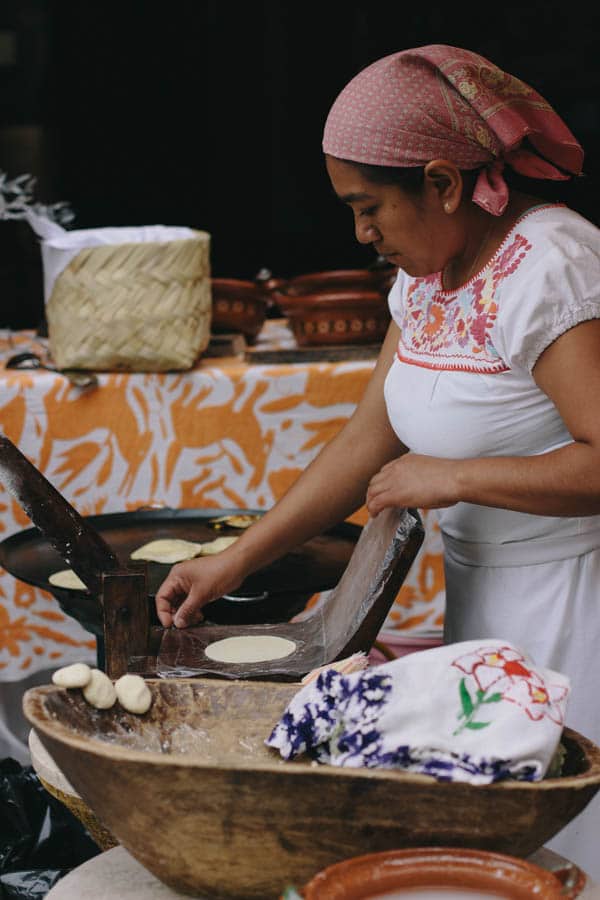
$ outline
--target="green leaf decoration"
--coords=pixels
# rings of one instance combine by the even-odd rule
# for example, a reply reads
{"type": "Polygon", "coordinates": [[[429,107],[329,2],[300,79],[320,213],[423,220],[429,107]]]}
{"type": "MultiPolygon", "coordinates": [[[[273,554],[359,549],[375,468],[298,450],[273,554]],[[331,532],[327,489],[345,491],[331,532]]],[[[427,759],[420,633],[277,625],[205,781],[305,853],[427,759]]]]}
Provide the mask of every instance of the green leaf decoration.
{"type": "Polygon", "coordinates": [[[467,722],[465,727],[474,730],[478,730],[486,727],[490,725],[490,722],[467,722]]]}
{"type": "Polygon", "coordinates": [[[465,716],[471,715],[473,711],[473,702],[466,686],[465,680],[463,677],[460,682],[459,689],[461,704],[465,716]]]}
{"type": "Polygon", "coordinates": [[[487,698],[481,701],[484,703],[500,702],[503,698],[503,695],[500,693],[496,693],[491,695],[487,698]]]}

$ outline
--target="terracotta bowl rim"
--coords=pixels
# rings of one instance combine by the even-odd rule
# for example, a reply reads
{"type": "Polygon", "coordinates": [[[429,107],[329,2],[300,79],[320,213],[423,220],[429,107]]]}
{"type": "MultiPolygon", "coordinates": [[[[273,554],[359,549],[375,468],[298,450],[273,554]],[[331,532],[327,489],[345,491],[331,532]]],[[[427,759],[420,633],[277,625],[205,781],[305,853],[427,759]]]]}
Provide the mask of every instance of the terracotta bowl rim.
{"type": "MultiPolygon", "coordinates": [[[[44,735],[78,750],[124,762],[181,766],[209,771],[231,770],[231,765],[221,765],[209,762],[199,753],[169,754],[127,747],[87,735],[79,734],[50,714],[46,708],[43,698],[54,693],[68,693],[67,689],[50,684],[30,688],[23,694],[23,713],[42,741],[44,735]]],[[[511,791],[517,790],[536,793],[570,787],[580,789],[600,782],[600,748],[589,739],[566,726],[563,733],[581,748],[589,761],[589,770],[578,774],[547,778],[537,782],[508,780],[486,785],[473,785],[463,782],[449,782],[439,783],[444,790],[511,791]]],[[[264,770],[281,773],[292,777],[309,773],[315,777],[389,781],[428,785],[438,783],[434,777],[391,769],[374,769],[331,766],[324,764],[314,766],[309,762],[294,761],[286,766],[282,766],[280,757],[274,755],[273,762],[251,760],[248,766],[238,761],[235,768],[243,771],[264,770]]],[[[215,679],[192,678],[162,679],[145,679],[149,685],[190,685],[208,689],[215,688],[215,679]]],[[[244,691],[263,690],[265,682],[231,681],[223,685],[224,689],[242,685],[244,691]]],[[[268,683],[272,687],[281,689],[291,697],[299,689],[297,684],[268,683]]]]}
{"type": "Polygon", "coordinates": [[[354,268],[343,268],[328,270],[325,269],[297,275],[285,279],[286,283],[298,283],[303,281],[326,280],[332,280],[365,276],[367,280],[376,280],[382,276],[380,272],[387,274],[387,270],[376,270],[356,267],[354,268]]]}
{"type": "Polygon", "coordinates": [[[387,299],[383,294],[375,291],[335,291],[326,290],[302,295],[287,295],[278,302],[283,311],[299,312],[317,307],[324,309],[364,308],[368,310],[373,306],[377,306],[389,311],[387,299]]]}
{"type": "Polygon", "coordinates": [[[212,277],[210,278],[211,284],[215,284],[218,286],[230,286],[234,287],[238,286],[251,287],[256,290],[263,290],[260,283],[247,279],[212,277]]]}
{"type": "Polygon", "coordinates": [[[562,885],[557,877],[540,866],[525,859],[496,851],[446,846],[423,846],[363,854],[340,861],[322,869],[303,887],[302,895],[312,900],[320,896],[323,889],[329,887],[337,891],[346,883],[353,897],[362,896],[362,888],[378,892],[379,886],[376,881],[372,883],[364,882],[365,877],[371,879],[379,870],[381,874],[408,876],[409,881],[380,887],[387,892],[408,887],[461,887],[449,881],[445,884],[440,884],[449,865],[453,865],[457,875],[462,871],[472,876],[485,875],[486,884],[469,885],[474,889],[483,891],[494,888],[540,888],[544,891],[538,895],[543,900],[553,900],[562,896],[562,885]],[[510,875],[523,874],[524,880],[516,881],[510,875]],[[498,876],[509,875],[508,881],[498,876]]]}
{"type": "Polygon", "coordinates": [[[227,279],[211,279],[211,297],[213,301],[223,299],[231,300],[242,299],[247,302],[253,302],[266,309],[270,299],[270,292],[264,289],[260,286],[250,281],[227,279]]]}

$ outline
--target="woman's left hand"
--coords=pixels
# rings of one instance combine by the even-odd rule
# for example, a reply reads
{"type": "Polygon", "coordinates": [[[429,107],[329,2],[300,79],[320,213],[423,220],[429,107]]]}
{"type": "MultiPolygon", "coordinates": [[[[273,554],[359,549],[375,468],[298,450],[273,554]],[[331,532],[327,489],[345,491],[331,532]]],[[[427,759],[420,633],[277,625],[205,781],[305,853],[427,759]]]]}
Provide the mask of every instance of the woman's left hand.
{"type": "Polygon", "coordinates": [[[457,461],[415,454],[409,452],[385,465],[371,480],[367,492],[366,503],[369,514],[374,518],[384,509],[389,507],[436,508],[448,507],[459,501],[456,484],[457,461]]]}

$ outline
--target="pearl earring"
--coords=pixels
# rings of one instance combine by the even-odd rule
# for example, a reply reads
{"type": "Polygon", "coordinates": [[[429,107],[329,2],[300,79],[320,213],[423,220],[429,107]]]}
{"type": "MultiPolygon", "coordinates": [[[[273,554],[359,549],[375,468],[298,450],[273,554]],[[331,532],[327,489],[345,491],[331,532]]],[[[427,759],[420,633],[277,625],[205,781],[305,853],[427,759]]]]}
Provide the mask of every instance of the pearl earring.
{"type": "Polygon", "coordinates": [[[451,210],[451,205],[449,202],[445,202],[444,205],[444,209],[448,214],[451,210]]]}

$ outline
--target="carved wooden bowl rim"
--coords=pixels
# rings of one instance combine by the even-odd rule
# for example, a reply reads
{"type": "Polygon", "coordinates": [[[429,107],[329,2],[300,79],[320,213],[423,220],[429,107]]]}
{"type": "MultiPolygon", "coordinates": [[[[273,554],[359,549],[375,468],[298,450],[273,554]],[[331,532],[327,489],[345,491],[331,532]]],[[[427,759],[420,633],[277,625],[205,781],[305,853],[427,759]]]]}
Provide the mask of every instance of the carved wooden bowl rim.
{"type": "MultiPolygon", "coordinates": [[[[40,733],[69,746],[119,761],[136,762],[161,766],[174,766],[205,770],[228,770],[233,766],[206,759],[201,753],[166,753],[123,746],[95,736],[78,733],[49,712],[44,697],[56,693],[67,693],[66,689],[51,685],[44,685],[27,690],[23,699],[23,709],[31,725],[40,733]]],[[[583,755],[588,764],[587,768],[579,774],[545,778],[537,782],[507,780],[485,785],[472,785],[462,782],[443,782],[443,790],[504,791],[518,791],[534,794],[543,791],[564,790],[568,788],[580,789],[600,783],[600,747],[575,730],[565,727],[564,735],[583,755]]],[[[426,785],[439,784],[434,777],[396,770],[329,766],[325,764],[314,765],[295,760],[291,765],[282,767],[279,756],[272,762],[253,759],[247,762],[242,757],[235,767],[270,771],[293,776],[309,773],[313,776],[395,781],[426,785]]],[[[150,689],[180,686],[193,686],[211,691],[219,687],[226,691],[235,685],[248,692],[264,690],[266,685],[283,696],[285,705],[299,688],[299,684],[248,681],[228,682],[212,679],[194,678],[160,679],[146,679],[150,689]]]]}

